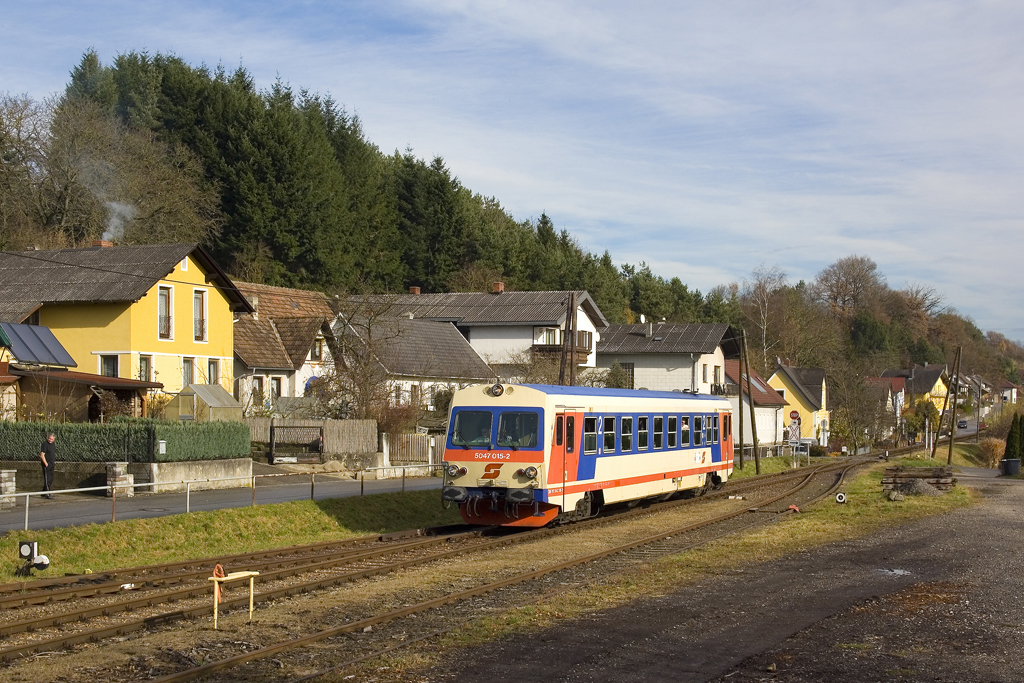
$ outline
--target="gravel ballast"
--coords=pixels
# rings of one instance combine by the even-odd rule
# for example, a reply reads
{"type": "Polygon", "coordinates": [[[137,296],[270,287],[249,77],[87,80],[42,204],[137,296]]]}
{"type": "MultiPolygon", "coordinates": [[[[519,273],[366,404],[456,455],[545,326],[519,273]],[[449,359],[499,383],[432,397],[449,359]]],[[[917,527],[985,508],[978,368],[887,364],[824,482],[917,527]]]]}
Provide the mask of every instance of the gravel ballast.
{"type": "Polygon", "coordinates": [[[559,681],[707,681],[727,682],[776,681],[804,682],[832,680],[850,683],[877,681],[1024,681],[1024,664],[1017,649],[1024,622],[1024,599],[1020,589],[1024,566],[1020,548],[1024,530],[1024,481],[975,477],[960,472],[960,482],[978,489],[980,504],[852,541],[837,543],[714,576],[664,597],[644,599],[539,632],[464,650],[443,667],[420,673],[416,680],[457,680],[461,683],[532,680],[559,681]]]}

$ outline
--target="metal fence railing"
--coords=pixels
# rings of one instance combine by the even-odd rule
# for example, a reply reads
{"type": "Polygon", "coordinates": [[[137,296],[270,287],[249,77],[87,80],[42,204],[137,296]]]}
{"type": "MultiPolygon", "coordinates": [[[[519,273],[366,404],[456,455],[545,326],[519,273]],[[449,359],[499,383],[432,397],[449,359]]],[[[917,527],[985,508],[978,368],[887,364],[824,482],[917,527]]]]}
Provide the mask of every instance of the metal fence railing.
{"type": "MultiPolygon", "coordinates": [[[[185,502],[184,513],[191,513],[191,495],[193,485],[230,481],[246,480],[252,489],[251,506],[256,506],[257,481],[261,479],[270,479],[286,477],[309,477],[310,501],[315,499],[317,472],[305,473],[297,472],[251,475],[232,477],[185,480],[174,482],[126,483],[118,483],[101,486],[45,491],[19,492],[0,494],[0,501],[8,502],[24,496],[24,530],[29,530],[29,518],[30,500],[33,496],[56,495],[104,491],[109,493],[111,500],[111,521],[117,521],[117,503],[118,495],[125,497],[128,490],[146,489],[152,487],[185,486],[185,502]]],[[[406,486],[405,482],[407,469],[435,469],[442,465],[416,465],[369,468],[361,472],[380,470],[402,470],[402,487],[400,491],[405,492],[406,486]]],[[[365,495],[365,476],[359,476],[360,496],[365,495]]],[[[321,481],[324,476],[335,480],[337,476],[329,473],[321,473],[321,481]]]]}

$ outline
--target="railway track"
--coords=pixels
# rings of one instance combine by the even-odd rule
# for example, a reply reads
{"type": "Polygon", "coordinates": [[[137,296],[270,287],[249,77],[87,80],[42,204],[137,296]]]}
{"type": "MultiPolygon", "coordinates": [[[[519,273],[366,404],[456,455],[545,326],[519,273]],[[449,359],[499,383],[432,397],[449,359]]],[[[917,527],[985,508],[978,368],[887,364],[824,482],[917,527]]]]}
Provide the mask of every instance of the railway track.
{"type": "MultiPolygon", "coordinates": [[[[9,661],[25,656],[121,636],[192,617],[209,616],[211,590],[206,579],[215,563],[226,564],[231,571],[246,569],[260,571],[261,591],[255,596],[258,603],[334,586],[467,553],[525,542],[689,504],[701,498],[656,504],[605,518],[595,518],[563,528],[534,530],[492,539],[478,532],[422,537],[417,532],[385,538],[369,537],[233,556],[112,571],[86,577],[65,577],[22,589],[22,584],[0,585],[0,605],[7,607],[0,615],[6,616],[67,601],[106,602],[17,619],[0,620],[0,635],[10,641],[0,649],[0,661],[9,661]],[[171,611],[161,611],[160,604],[187,603],[171,611]],[[134,584],[145,586],[138,592],[124,588],[134,584]],[[298,575],[309,575],[295,582],[298,575]]],[[[704,500],[773,487],[786,487],[794,479],[808,479],[836,468],[833,462],[810,471],[798,470],[741,481],[705,496],[704,500]]],[[[355,630],[388,621],[432,606],[421,606],[409,613],[408,609],[346,624],[355,630]]],[[[641,554],[679,552],[663,540],[644,539],[633,547],[648,547],[641,554]]],[[[477,588],[440,598],[438,605],[455,602],[501,588],[496,584],[482,593],[477,588]]],[[[248,594],[222,601],[222,608],[248,607],[248,594]]],[[[759,510],[792,492],[758,503],[759,510]]],[[[558,567],[540,571],[534,578],[569,567],[558,567]]],[[[531,576],[501,584],[510,586],[530,580],[531,576]]],[[[317,634],[311,642],[334,636],[317,634]]],[[[595,558],[582,558],[579,563],[593,562],[595,558]]],[[[745,509],[730,516],[747,514],[745,509]]],[[[284,648],[301,647],[301,642],[284,648]]],[[[626,552],[620,548],[610,553],[626,552]]]]}
{"type": "MultiPolygon", "coordinates": [[[[792,510],[791,505],[807,505],[835,490],[848,470],[868,461],[847,459],[840,465],[822,466],[797,476],[774,477],[769,486],[783,486],[783,490],[758,501],[754,507],[743,507],[712,518],[662,531],[593,553],[463,590],[452,592],[414,604],[238,654],[155,679],[154,683],[182,683],[216,675],[219,681],[237,680],[242,681],[280,680],[279,657],[283,654],[343,636],[367,631],[406,617],[507,590],[528,582],[541,581],[604,561],[603,568],[589,572],[593,575],[583,583],[574,576],[553,581],[554,589],[543,591],[535,600],[543,599],[563,590],[577,589],[585,584],[643,562],[693,547],[766,522],[766,517],[776,518],[792,510]],[[228,672],[245,664],[275,661],[269,672],[253,671],[248,667],[229,676],[228,672]],[[753,522],[740,519],[760,512],[761,521],[753,522]],[[689,534],[706,531],[700,539],[689,534]],[[811,486],[815,479],[819,480],[818,486],[811,486]]],[[[361,661],[398,647],[393,646],[345,660],[330,667],[293,680],[306,681],[337,673],[361,661]]],[[[403,645],[437,635],[458,625],[463,619],[449,627],[431,631],[417,638],[405,640],[403,645]]],[[[758,488],[752,483],[743,487],[747,492],[758,488]]],[[[577,530],[586,522],[572,526],[577,530]]],[[[514,601],[520,607],[523,601],[514,601]]]]}

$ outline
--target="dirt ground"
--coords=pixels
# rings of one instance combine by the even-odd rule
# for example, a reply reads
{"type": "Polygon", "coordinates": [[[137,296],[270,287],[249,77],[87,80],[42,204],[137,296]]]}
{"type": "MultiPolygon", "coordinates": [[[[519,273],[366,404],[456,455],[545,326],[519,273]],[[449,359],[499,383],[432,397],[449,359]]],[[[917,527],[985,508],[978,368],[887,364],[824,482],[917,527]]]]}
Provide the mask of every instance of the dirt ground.
{"type": "Polygon", "coordinates": [[[959,473],[960,481],[978,489],[981,504],[852,542],[843,542],[715,576],[664,598],[646,599],[538,633],[467,650],[443,667],[421,673],[424,680],[466,683],[505,681],[712,681],[720,683],[841,681],[847,683],[884,681],[1007,682],[1024,680],[1024,658],[1018,650],[1024,628],[1024,557],[1024,481],[991,478],[991,472],[959,473]]]}

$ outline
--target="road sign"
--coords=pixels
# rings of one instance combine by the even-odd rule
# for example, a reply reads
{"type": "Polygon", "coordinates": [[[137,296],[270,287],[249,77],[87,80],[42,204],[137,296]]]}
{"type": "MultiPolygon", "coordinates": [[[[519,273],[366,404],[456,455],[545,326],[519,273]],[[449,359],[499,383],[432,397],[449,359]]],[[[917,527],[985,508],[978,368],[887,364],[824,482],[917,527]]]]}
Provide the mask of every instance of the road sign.
{"type": "Polygon", "coordinates": [[[800,416],[798,411],[795,410],[791,411],[790,416],[791,420],[799,420],[800,416]]]}

